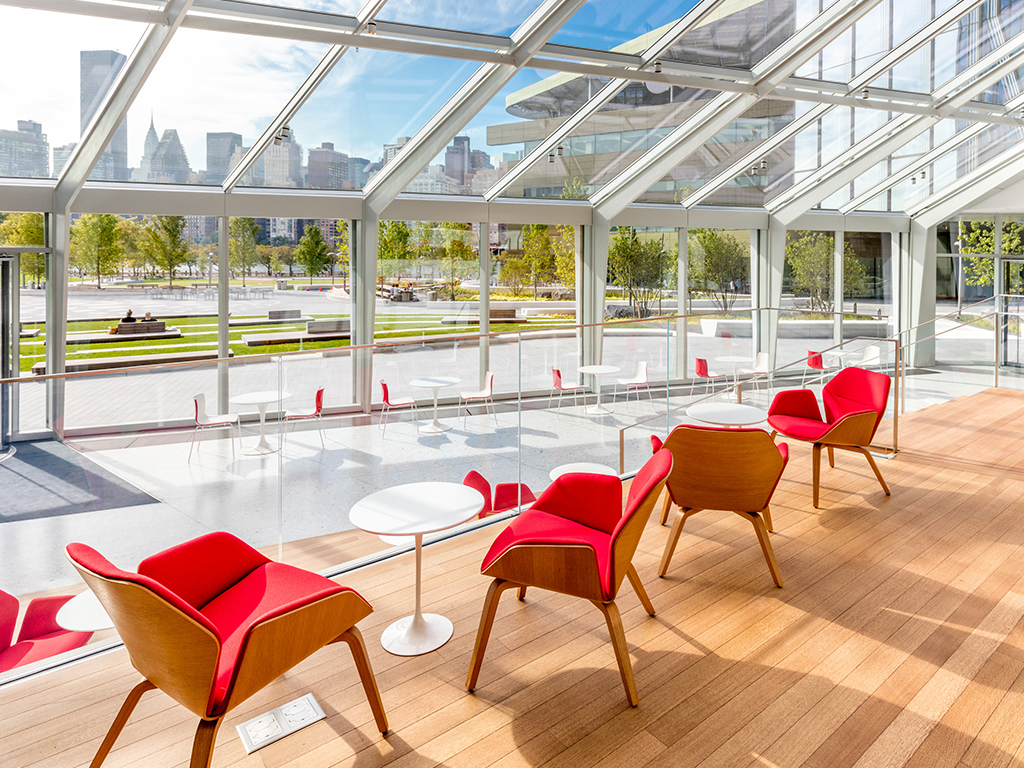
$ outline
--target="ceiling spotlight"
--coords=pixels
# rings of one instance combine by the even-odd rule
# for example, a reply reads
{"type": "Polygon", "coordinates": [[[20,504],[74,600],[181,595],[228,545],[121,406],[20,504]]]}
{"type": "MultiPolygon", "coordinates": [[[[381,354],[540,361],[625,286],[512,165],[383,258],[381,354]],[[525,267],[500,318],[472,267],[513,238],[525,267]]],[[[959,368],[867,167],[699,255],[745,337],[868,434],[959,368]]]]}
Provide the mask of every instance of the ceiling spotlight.
{"type": "Polygon", "coordinates": [[[917,181],[917,177],[912,175],[911,180],[912,185],[916,185],[917,181]]]}
{"type": "Polygon", "coordinates": [[[372,36],[375,36],[377,32],[377,25],[375,20],[370,20],[367,24],[366,29],[367,33],[372,36]]]}
{"type": "Polygon", "coordinates": [[[864,88],[861,92],[861,98],[863,99],[867,99],[870,97],[870,93],[868,88],[864,88]]]}
{"type": "Polygon", "coordinates": [[[920,174],[921,181],[926,179],[926,171],[924,170],[922,170],[920,174]]]}
{"type": "Polygon", "coordinates": [[[289,138],[290,134],[290,127],[284,124],[280,130],[280,136],[284,139],[289,138]]]}
{"type": "Polygon", "coordinates": [[[555,160],[555,155],[553,152],[549,152],[548,156],[548,160],[549,164],[554,164],[555,160]]]}
{"type": "Polygon", "coordinates": [[[751,167],[751,175],[757,175],[758,171],[758,167],[755,165],[751,167]]]}
{"type": "Polygon", "coordinates": [[[557,148],[557,154],[559,157],[563,156],[563,147],[564,146],[560,145],[557,148]]]}
{"type": "Polygon", "coordinates": [[[275,135],[273,142],[275,146],[279,146],[282,144],[282,140],[280,136],[281,135],[275,135]]]}
{"type": "Polygon", "coordinates": [[[654,67],[654,72],[658,74],[662,74],[662,64],[660,60],[656,60],[654,67]]]}
{"type": "Polygon", "coordinates": [[[766,171],[767,169],[768,162],[766,157],[761,160],[760,164],[761,168],[762,171],[766,171]]]}

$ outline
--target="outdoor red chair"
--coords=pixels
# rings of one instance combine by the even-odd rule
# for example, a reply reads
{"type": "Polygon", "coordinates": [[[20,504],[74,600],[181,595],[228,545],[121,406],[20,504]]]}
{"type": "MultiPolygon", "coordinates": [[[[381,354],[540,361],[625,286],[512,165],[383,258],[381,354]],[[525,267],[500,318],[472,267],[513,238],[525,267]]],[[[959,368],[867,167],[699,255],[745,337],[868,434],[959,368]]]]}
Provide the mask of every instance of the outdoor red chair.
{"type": "Polygon", "coordinates": [[[479,473],[475,471],[470,471],[463,480],[463,484],[479,491],[484,496],[484,506],[478,517],[483,518],[493,514],[504,512],[535,501],[536,497],[529,487],[525,484],[509,483],[500,483],[496,485],[492,499],[490,483],[479,473]]]}
{"type": "Polygon", "coordinates": [[[66,549],[67,555],[110,616],[135,667],[145,678],[131,690],[98,750],[90,768],[99,768],[144,693],[157,687],[201,719],[192,747],[191,768],[208,768],[217,731],[225,715],[324,645],[343,640],[349,645],[379,732],[386,733],[389,728],[363,641],[355,624],[373,611],[358,593],[312,572],[272,561],[230,533],[210,533],[145,559],[135,574],[118,568],[89,546],[73,542],[66,549]]]}
{"type": "Polygon", "coordinates": [[[549,402],[548,407],[550,410],[551,400],[556,390],[559,393],[556,408],[560,409],[561,400],[564,393],[572,393],[574,397],[574,406],[578,406],[578,398],[581,393],[585,393],[585,387],[582,385],[570,385],[566,386],[563,382],[561,371],[557,368],[552,368],[552,391],[549,397],[549,402]]]}
{"type": "Polygon", "coordinates": [[[316,419],[319,431],[322,447],[325,448],[325,436],[322,416],[324,393],[324,388],[320,388],[316,393],[314,407],[312,410],[306,409],[290,409],[285,411],[284,418],[284,422],[311,419],[316,419]]]}
{"type": "MultiPolygon", "coordinates": [[[[766,432],[760,429],[738,429],[681,425],[673,430],[664,442],[664,450],[670,450],[674,459],[673,472],[669,475],[661,520],[664,524],[673,503],[679,508],[666,544],[657,575],[665,576],[686,520],[695,513],[704,510],[720,510],[734,512],[752,523],[775,585],[781,587],[783,583],[768,533],[773,527],[769,503],[788,461],[788,446],[784,443],[776,446],[766,432]]],[[[661,441],[652,435],[652,445],[657,452],[661,446],[661,441]]]]}
{"type": "Polygon", "coordinates": [[[698,378],[705,380],[705,396],[709,395],[709,390],[712,383],[720,379],[726,378],[726,374],[720,374],[709,370],[707,359],[697,358],[695,360],[695,377],[691,383],[691,390],[690,394],[692,397],[695,384],[698,378]]]}
{"type": "Polygon", "coordinates": [[[804,386],[809,372],[814,372],[815,377],[820,380],[824,379],[828,374],[837,369],[837,366],[825,365],[822,353],[812,351],[808,351],[806,361],[807,367],[804,371],[802,379],[801,386],[804,386]]]}
{"type": "Polygon", "coordinates": [[[605,616],[623,684],[630,704],[636,706],[638,698],[623,627],[615,599],[623,578],[628,577],[649,616],[656,614],[631,561],[643,531],[672,466],[672,454],[663,450],[650,459],[632,480],[623,513],[622,484],[618,477],[575,473],[560,476],[529,509],[520,514],[496,537],[483,562],[481,572],[494,578],[486,596],[467,680],[467,690],[474,691],[500,596],[505,589],[518,588],[520,599],[524,599],[528,585],[590,600],[605,616]]]}
{"type": "Polygon", "coordinates": [[[825,415],[823,419],[813,391],[805,389],[782,391],[777,394],[769,410],[768,423],[776,433],[813,444],[813,506],[818,507],[820,480],[820,455],[822,446],[827,447],[830,467],[835,467],[833,449],[837,448],[862,454],[867,460],[886,495],[891,494],[868,448],[886,410],[891,380],[884,374],[850,366],[841,371],[821,389],[825,415]]]}
{"type": "Polygon", "coordinates": [[[16,643],[13,639],[19,611],[19,600],[15,597],[0,589],[0,672],[5,672],[85,645],[92,636],[92,632],[76,632],[63,629],[56,623],[56,613],[73,596],[55,596],[36,598],[30,601],[26,609],[16,643]]]}
{"type": "MultiPolygon", "coordinates": [[[[413,418],[416,419],[416,406],[414,398],[403,398],[395,399],[390,397],[389,387],[385,381],[381,378],[380,383],[382,389],[383,405],[378,427],[382,432],[382,438],[386,433],[386,428],[388,416],[391,409],[410,405],[413,413],[413,418]]],[[[417,434],[419,434],[419,424],[417,418],[416,423],[417,434]]]]}

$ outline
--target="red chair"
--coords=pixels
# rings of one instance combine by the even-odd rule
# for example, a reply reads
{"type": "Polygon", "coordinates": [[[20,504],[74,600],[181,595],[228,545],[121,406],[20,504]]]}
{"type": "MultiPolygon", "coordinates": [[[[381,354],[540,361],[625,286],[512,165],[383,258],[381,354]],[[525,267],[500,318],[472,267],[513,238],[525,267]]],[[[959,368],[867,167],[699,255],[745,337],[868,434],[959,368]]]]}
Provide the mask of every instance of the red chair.
{"type": "Polygon", "coordinates": [[[818,507],[820,481],[820,453],[823,446],[827,447],[830,467],[834,467],[834,448],[860,453],[866,458],[886,495],[891,493],[868,449],[886,409],[891,381],[885,374],[853,367],[840,370],[822,389],[825,417],[821,415],[814,393],[807,389],[783,391],[776,395],[769,410],[768,422],[774,431],[792,439],[813,443],[813,506],[818,507]]]}
{"type": "Polygon", "coordinates": [[[159,688],[201,719],[192,747],[191,768],[209,768],[216,733],[225,715],[311,654],[330,643],[344,641],[349,645],[379,731],[386,734],[388,725],[363,641],[355,624],[373,611],[360,594],[314,573],[272,561],[232,535],[219,531],[182,544],[143,560],[137,574],[119,569],[88,545],[73,543],[67,546],[67,555],[108,613],[124,643],[132,664],[145,677],[129,694],[97,752],[90,768],[100,767],[144,692],[159,688]]]}
{"type": "Polygon", "coordinates": [[[524,599],[528,585],[589,600],[604,613],[623,684],[630,704],[636,706],[638,698],[620,615],[614,600],[624,577],[628,577],[649,615],[656,614],[631,561],[643,531],[672,466],[672,454],[663,450],[649,460],[631,482],[623,513],[621,481],[617,477],[572,473],[559,477],[530,508],[519,515],[496,538],[482,563],[481,572],[494,578],[486,596],[467,681],[467,690],[474,691],[500,596],[505,589],[518,588],[520,599],[524,599]]]}
{"type": "MultiPolygon", "coordinates": [[[[709,370],[707,359],[695,358],[695,373],[697,378],[701,378],[705,380],[705,396],[709,395],[709,389],[713,381],[726,378],[726,374],[720,374],[709,370]]],[[[691,383],[691,390],[690,394],[692,397],[694,387],[696,382],[696,377],[691,383]]]]}
{"type": "Polygon", "coordinates": [[[406,406],[411,406],[413,416],[416,421],[417,434],[419,434],[419,426],[416,414],[415,398],[404,398],[394,399],[390,398],[388,384],[382,379],[380,382],[382,388],[383,404],[381,416],[378,427],[382,432],[382,438],[386,433],[387,418],[391,409],[406,406]]]}
{"type": "Polygon", "coordinates": [[[320,388],[316,393],[314,409],[311,411],[307,409],[290,409],[285,412],[284,417],[284,422],[311,419],[315,419],[319,428],[320,437],[323,449],[325,446],[325,434],[323,424],[322,415],[324,392],[324,388],[320,388]]]}
{"type": "Polygon", "coordinates": [[[585,387],[582,385],[571,385],[567,386],[563,383],[561,371],[556,368],[551,368],[552,374],[553,387],[549,399],[548,409],[550,409],[550,404],[556,390],[559,394],[557,404],[557,409],[560,409],[560,404],[563,393],[569,392],[573,394],[574,398],[574,406],[578,406],[578,398],[580,394],[585,392],[585,387]]]}
{"type": "Polygon", "coordinates": [[[482,518],[510,510],[535,501],[536,497],[526,484],[508,483],[499,483],[495,488],[492,501],[491,487],[488,481],[479,473],[475,471],[469,471],[463,481],[463,485],[474,488],[482,494],[485,501],[484,506],[477,517],[482,518]]]}
{"type": "Polygon", "coordinates": [[[202,429],[228,427],[233,457],[234,457],[234,444],[233,437],[230,433],[230,426],[235,425],[239,431],[239,439],[241,439],[241,430],[238,414],[224,414],[208,415],[206,411],[205,394],[199,393],[193,396],[195,411],[195,428],[192,434],[188,461],[191,461],[193,446],[198,453],[198,447],[195,439],[202,429]]]}
{"type": "Polygon", "coordinates": [[[816,379],[823,380],[828,374],[837,369],[837,367],[824,364],[822,353],[812,351],[808,351],[807,356],[807,367],[804,371],[801,386],[805,385],[808,372],[814,371],[816,379]]]}
{"type": "MultiPolygon", "coordinates": [[[[700,510],[721,510],[734,512],[751,522],[775,584],[780,588],[783,584],[768,532],[773,529],[769,503],[788,461],[788,446],[784,443],[776,446],[766,432],[760,429],[735,429],[681,425],[673,430],[664,443],[664,450],[670,450],[674,459],[673,470],[667,481],[667,490],[661,520],[663,525],[673,503],[679,508],[665,547],[658,573],[662,577],[666,573],[686,520],[700,510]]],[[[652,446],[659,451],[661,441],[652,435],[652,446]]]]}
{"type": "Polygon", "coordinates": [[[76,632],[63,629],[56,622],[56,613],[73,596],[54,596],[32,599],[27,606],[16,642],[12,642],[19,611],[19,600],[15,597],[0,589],[0,672],[5,672],[85,645],[92,637],[93,632],[76,632]]]}

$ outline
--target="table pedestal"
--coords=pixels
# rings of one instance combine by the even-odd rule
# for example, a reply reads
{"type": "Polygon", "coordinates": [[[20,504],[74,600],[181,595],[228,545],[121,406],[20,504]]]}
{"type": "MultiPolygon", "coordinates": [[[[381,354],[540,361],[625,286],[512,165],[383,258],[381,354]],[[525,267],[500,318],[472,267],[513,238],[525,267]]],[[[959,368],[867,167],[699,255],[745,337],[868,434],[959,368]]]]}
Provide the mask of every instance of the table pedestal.
{"type": "Polygon", "coordinates": [[[433,388],[433,421],[429,424],[420,428],[420,432],[433,433],[441,433],[451,430],[452,426],[441,423],[438,418],[438,405],[439,387],[433,388]]]}
{"type": "Polygon", "coordinates": [[[415,610],[413,615],[401,619],[393,623],[382,633],[381,642],[383,648],[394,655],[405,656],[412,656],[424,654],[441,647],[452,637],[454,629],[450,620],[437,614],[423,614],[421,610],[421,571],[423,534],[415,534],[416,575],[415,610]]]}
{"type": "Polygon", "coordinates": [[[266,440],[265,425],[266,415],[269,403],[260,403],[258,405],[260,420],[260,438],[257,444],[251,448],[243,449],[242,453],[246,455],[264,455],[275,452],[279,449],[273,446],[266,440]]]}
{"type": "Polygon", "coordinates": [[[591,373],[595,380],[596,399],[593,405],[585,407],[585,413],[593,415],[607,415],[614,412],[610,406],[604,405],[601,401],[601,378],[603,374],[591,373]]]}

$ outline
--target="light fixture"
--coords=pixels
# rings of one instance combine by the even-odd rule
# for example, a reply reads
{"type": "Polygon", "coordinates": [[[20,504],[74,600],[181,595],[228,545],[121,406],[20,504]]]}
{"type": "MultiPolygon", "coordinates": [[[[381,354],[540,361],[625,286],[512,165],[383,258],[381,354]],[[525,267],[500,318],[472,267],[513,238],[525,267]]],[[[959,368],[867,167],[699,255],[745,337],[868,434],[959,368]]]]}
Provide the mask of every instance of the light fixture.
{"type": "Polygon", "coordinates": [[[920,177],[922,181],[926,179],[926,171],[924,170],[922,170],[920,174],[920,177]]]}
{"type": "Polygon", "coordinates": [[[557,154],[559,157],[563,156],[563,152],[564,152],[562,144],[557,147],[557,154]]]}
{"type": "Polygon", "coordinates": [[[656,60],[654,67],[654,72],[658,74],[662,74],[662,64],[660,60],[656,60]]]}
{"type": "Polygon", "coordinates": [[[871,96],[870,95],[869,89],[865,87],[861,92],[861,98],[863,99],[867,99],[871,96]]]}
{"type": "Polygon", "coordinates": [[[367,32],[370,36],[375,36],[377,32],[377,25],[375,20],[370,20],[367,24],[366,28],[367,32]]]}
{"type": "Polygon", "coordinates": [[[760,164],[761,168],[762,171],[766,171],[767,169],[768,162],[766,157],[761,160],[760,164]]]}
{"type": "Polygon", "coordinates": [[[751,175],[757,175],[758,171],[758,167],[755,165],[751,167],[751,175]]]}
{"type": "Polygon", "coordinates": [[[917,181],[917,177],[912,175],[911,180],[912,185],[916,185],[917,181]]]}
{"type": "Polygon", "coordinates": [[[284,125],[280,130],[280,135],[282,139],[287,139],[290,135],[290,129],[288,125],[284,125]]]}
{"type": "Polygon", "coordinates": [[[548,160],[549,164],[554,164],[555,160],[555,156],[554,152],[549,152],[548,156],[548,160]]]}
{"type": "Polygon", "coordinates": [[[280,146],[282,143],[282,139],[280,135],[275,135],[273,142],[275,146],[280,146]]]}

